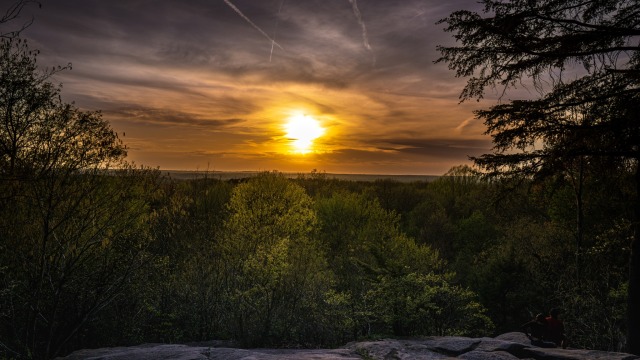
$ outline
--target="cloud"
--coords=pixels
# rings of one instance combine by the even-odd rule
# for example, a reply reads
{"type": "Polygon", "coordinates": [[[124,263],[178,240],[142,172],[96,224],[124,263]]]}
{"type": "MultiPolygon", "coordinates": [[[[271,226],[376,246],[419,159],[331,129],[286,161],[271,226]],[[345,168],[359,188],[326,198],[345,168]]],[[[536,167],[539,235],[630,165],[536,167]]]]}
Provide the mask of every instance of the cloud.
{"type": "Polygon", "coordinates": [[[109,115],[118,118],[134,122],[141,122],[163,126],[184,126],[195,127],[210,131],[216,131],[227,130],[244,123],[246,121],[238,118],[220,119],[202,118],[200,115],[167,109],[148,108],[132,105],[128,107],[122,107],[108,110],[109,115]]]}
{"type": "Polygon", "coordinates": [[[469,156],[477,156],[487,152],[491,147],[491,143],[490,139],[431,139],[427,138],[423,139],[412,139],[401,138],[397,139],[381,139],[380,142],[389,146],[385,148],[401,153],[421,156],[432,158],[459,159],[469,156]]]}
{"type": "Polygon", "coordinates": [[[472,121],[472,112],[479,104],[458,104],[458,96],[465,79],[455,79],[444,64],[432,64],[439,57],[435,45],[453,42],[451,38],[434,24],[454,10],[480,6],[464,0],[441,1],[431,0],[364,0],[283,1],[197,0],[182,3],[168,0],[146,1],[59,0],[43,3],[42,11],[32,6],[23,16],[35,16],[35,23],[23,33],[40,52],[39,63],[44,66],[73,63],[73,70],[57,75],[55,81],[64,82],[63,98],[85,109],[100,110],[119,132],[126,132],[135,150],[128,154],[137,161],[147,161],[164,166],[194,166],[208,159],[231,169],[281,166],[298,169],[308,165],[329,171],[374,168],[390,171],[446,171],[451,164],[467,161],[467,157],[490,148],[480,123],[472,121]],[[291,110],[306,111],[323,120],[329,135],[318,141],[325,152],[299,159],[284,153],[279,125],[291,110]]]}

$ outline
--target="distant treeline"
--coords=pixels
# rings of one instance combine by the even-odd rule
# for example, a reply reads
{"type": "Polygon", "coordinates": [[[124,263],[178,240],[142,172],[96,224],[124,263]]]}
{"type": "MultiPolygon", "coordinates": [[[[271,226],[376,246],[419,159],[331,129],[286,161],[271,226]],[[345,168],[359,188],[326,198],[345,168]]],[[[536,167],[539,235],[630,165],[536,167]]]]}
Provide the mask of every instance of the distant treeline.
{"type": "MultiPolygon", "coordinates": [[[[237,180],[249,178],[258,175],[262,171],[198,171],[176,170],[169,170],[162,173],[174,179],[180,179],[187,180],[207,178],[222,180],[237,180]]],[[[326,178],[334,179],[356,181],[392,180],[400,182],[432,181],[440,177],[439,175],[400,175],[378,174],[359,174],[331,173],[321,172],[326,178]]],[[[282,175],[288,178],[294,178],[303,177],[307,174],[298,172],[281,172],[282,175]]],[[[319,173],[316,169],[310,173],[319,173]]]]}

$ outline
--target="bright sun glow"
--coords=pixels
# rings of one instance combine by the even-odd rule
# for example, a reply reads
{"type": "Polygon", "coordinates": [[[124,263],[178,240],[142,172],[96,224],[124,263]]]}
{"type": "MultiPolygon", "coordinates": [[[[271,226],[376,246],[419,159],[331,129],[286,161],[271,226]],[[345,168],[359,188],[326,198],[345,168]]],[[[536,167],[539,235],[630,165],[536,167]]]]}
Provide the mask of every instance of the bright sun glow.
{"type": "Polygon", "coordinates": [[[286,134],[287,138],[291,140],[291,144],[295,152],[303,154],[310,152],[314,141],[316,139],[324,134],[325,130],[316,119],[306,115],[293,115],[285,126],[286,134]]]}

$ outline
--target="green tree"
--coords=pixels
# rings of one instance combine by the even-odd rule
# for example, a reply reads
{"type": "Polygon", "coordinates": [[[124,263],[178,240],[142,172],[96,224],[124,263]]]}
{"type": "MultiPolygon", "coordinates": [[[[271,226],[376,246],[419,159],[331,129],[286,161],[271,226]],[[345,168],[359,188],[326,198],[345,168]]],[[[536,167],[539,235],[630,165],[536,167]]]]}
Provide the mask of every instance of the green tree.
{"type": "Polygon", "coordinates": [[[180,246],[183,250],[183,255],[176,259],[178,263],[176,282],[172,286],[180,305],[178,315],[186,336],[191,340],[204,340],[228,336],[223,325],[226,321],[224,304],[223,259],[219,249],[224,233],[223,225],[226,206],[231,196],[232,187],[230,183],[204,178],[185,183],[179,191],[192,200],[187,206],[179,224],[180,246]]]}
{"type": "Polygon", "coordinates": [[[456,231],[456,235],[452,242],[455,242],[456,252],[455,262],[453,265],[458,278],[465,283],[469,284],[470,275],[476,272],[481,263],[485,262],[486,259],[483,253],[488,249],[494,247],[500,237],[500,233],[496,227],[495,223],[495,219],[489,219],[481,210],[476,210],[472,215],[458,222],[456,231]]]}
{"type": "Polygon", "coordinates": [[[376,285],[366,296],[373,302],[375,318],[392,330],[394,335],[405,336],[427,335],[444,336],[472,336],[477,337],[490,335],[494,325],[486,314],[486,309],[478,302],[476,293],[451,283],[452,276],[439,274],[422,274],[410,273],[405,275],[393,277],[387,276],[381,277],[376,285]]]}
{"type": "Polygon", "coordinates": [[[322,250],[311,236],[316,224],[316,218],[311,199],[302,188],[278,173],[262,173],[235,188],[228,204],[229,217],[225,223],[225,236],[222,246],[225,258],[227,290],[230,301],[229,313],[233,315],[233,328],[235,336],[246,344],[253,345],[295,341],[307,334],[309,325],[314,322],[309,318],[318,315],[317,307],[330,287],[330,276],[322,250]]]}
{"type": "Polygon", "coordinates": [[[550,170],[555,172],[562,171],[556,165],[575,158],[604,157],[626,171],[635,171],[636,191],[634,202],[634,234],[631,248],[628,303],[628,344],[630,353],[640,354],[640,279],[640,168],[640,128],[637,123],[640,106],[640,47],[636,40],[640,32],[640,7],[637,0],[614,0],[610,1],[548,0],[539,1],[517,0],[505,1],[483,0],[485,16],[471,11],[456,11],[442,21],[459,42],[459,46],[439,47],[443,55],[438,61],[446,61],[458,76],[470,77],[461,95],[462,100],[483,97],[486,88],[499,86],[503,94],[517,85],[529,81],[539,94],[537,99],[512,100],[475,113],[485,122],[494,142],[494,152],[474,159],[491,174],[530,175],[550,170]]]}
{"type": "Polygon", "coordinates": [[[420,245],[400,231],[398,214],[384,210],[376,200],[371,199],[365,195],[347,192],[336,192],[330,197],[315,200],[319,222],[318,237],[326,249],[330,266],[336,276],[336,291],[344,296],[348,304],[348,322],[352,328],[352,338],[357,338],[361,335],[371,335],[375,325],[374,303],[367,296],[382,276],[399,277],[413,272],[421,274],[441,271],[443,266],[436,252],[425,245],[420,245]]]}
{"type": "Polygon", "coordinates": [[[222,236],[223,218],[232,187],[231,183],[206,178],[190,180],[174,180],[170,178],[162,178],[150,204],[149,229],[152,238],[147,250],[152,255],[154,260],[144,272],[144,282],[131,290],[126,297],[119,299],[117,308],[110,314],[105,314],[101,319],[105,326],[113,330],[114,338],[102,337],[106,343],[181,342],[229,338],[224,325],[226,321],[223,295],[222,256],[219,250],[219,243],[222,236]]]}
{"type": "Polygon", "coordinates": [[[470,266],[474,269],[466,284],[479,294],[499,332],[511,331],[540,312],[545,312],[554,307],[562,307],[565,311],[565,321],[572,347],[581,347],[620,352],[626,341],[620,334],[624,329],[624,322],[620,315],[627,307],[616,298],[611,298],[610,293],[621,294],[615,289],[626,289],[628,254],[619,250],[628,247],[629,231],[627,222],[622,220],[619,198],[625,197],[606,182],[586,182],[584,187],[589,188],[589,197],[585,203],[585,241],[582,248],[582,263],[588,265],[579,267],[574,260],[576,243],[568,240],[573,238],[575,209],[572,186],[561,180],[548,178],[543,181],[522,182],[503,197],[493,222],[498,230],[496,239],[484,245],[470,266]],[[576,281],[579,270],[581,281],[576,281]]]}
{"type": "Polygon", "coordinates": [[[25,41],[15,37],[4,37],[0,45],[0,198],[0,332],[2,350],[8,353],[47,359],[64,353],[72,340],[79,337],[82,329],[118,296],[143,262],[148,235],[145,230],[146,199],[144,189],[155,175],[129,168],[123,161],[126,151],[116,135],[98,112],[84,112],[60,100],[60,89],[48,80],[55,71],[39,72],[36,62],[37,51],[30,51],[25,41]],[[118,170],[107,170],[116,165],[118,170]]]}

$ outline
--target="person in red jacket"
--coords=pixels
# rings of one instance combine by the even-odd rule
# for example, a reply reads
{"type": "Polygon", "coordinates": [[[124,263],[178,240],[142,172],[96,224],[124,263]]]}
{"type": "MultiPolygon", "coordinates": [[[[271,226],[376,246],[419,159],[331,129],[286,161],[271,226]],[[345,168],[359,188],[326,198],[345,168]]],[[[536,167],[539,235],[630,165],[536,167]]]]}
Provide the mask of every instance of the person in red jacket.
{"type": "Polygon", "coordinates": [[[560,313],[561,315],[561,310],[557,308],[554,308],[550,310],[549,316],[545,318],[547,326],[545,339],[553,342],[559,347],[566,348],[566,338],[564,332],[565,330],[563,321],[559,319],[560,313]]]}

